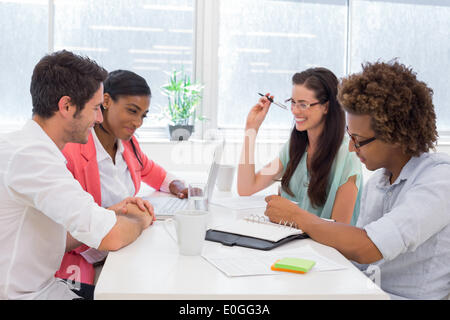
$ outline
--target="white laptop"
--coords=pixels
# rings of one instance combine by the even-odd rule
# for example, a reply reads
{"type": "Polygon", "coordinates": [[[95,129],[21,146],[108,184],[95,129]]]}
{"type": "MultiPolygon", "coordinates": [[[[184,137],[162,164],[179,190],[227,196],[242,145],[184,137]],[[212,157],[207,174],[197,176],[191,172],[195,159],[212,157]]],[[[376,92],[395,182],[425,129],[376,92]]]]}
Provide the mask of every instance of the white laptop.
{"type": "MultiPolygon", "coordinates": [[[[181,210],[188,209],[189,203],[189,199],[180,199],[172,195],[166,194],[168,195],[155,196],[143,197],[143,199],[147,200],[153,205],[156,217],[156,219],[161,220],[171,217],[178,211],[181,210]]],[[[206,192],[208,201],[211,201],[213,195],[220,162],[224,146],[224,142],[220,142],[214,149],[213,159],[209,170],[208,179],[206,183],[206,192]]]]}

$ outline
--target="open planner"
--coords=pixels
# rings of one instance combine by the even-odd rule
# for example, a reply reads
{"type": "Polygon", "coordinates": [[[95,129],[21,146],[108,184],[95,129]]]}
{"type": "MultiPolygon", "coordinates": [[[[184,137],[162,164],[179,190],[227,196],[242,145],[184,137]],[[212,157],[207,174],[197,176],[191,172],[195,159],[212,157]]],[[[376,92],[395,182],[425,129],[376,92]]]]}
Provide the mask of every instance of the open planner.
{"type": "Polygon", "coordinates": [[[216,226],[212,229],[208,230],[205,239],[211,241],[219,242],[230,247],[234,245],[263,250],[269,250],[295,239],[303,239],[308,237],[303,231],[287,224],[278,224],[270,222],[264,216],[254,215],[243,218],[221,225],[216,226]]]}

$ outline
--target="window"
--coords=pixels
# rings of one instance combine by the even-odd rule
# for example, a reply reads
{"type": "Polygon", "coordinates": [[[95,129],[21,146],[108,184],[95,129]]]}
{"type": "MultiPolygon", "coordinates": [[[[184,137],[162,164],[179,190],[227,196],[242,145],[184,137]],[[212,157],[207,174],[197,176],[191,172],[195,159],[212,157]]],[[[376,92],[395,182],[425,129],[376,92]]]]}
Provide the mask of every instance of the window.
{"type": "Polygon", "coordinates": [[[449,58],[450,48],[450,1],[404,1],[351,1],[351,36],[350,73],[361,71],[361,61],[375,61],[381,58],[387,60],[398,58],[400,62],[412,67],[417,74],[418,79],[424,82],[434,90],[433,100],[437,116],[437,125],[439,130],[450,132],[450,71],[450,62],[449,58]]]}
{"type": "MultiPolygon", "coordinates": [[[[0,49],[0,131],[16,127],[31,116],[31,99],[29,93],[29,82],[34,65],[47,52],[64,48],[92,58],[108,70],[131,69],[146,78],[152,90],[151,115],[139,132],[142,138],[147,133],[158,133],[160,137],[167,137],[164,121],[156,117],[167,102],[159,88],[168,78],[165,72],[181,66],[205,84],[202,114],[211,119],[195,133],[199,137],[205,137],[208,128],[219,129],[229,137],[242,135],[247,113],[260,97],[256,94],[271,92],[279,103],[291,95],[291,75],[308,67],[321,66],[329,68],[339,77],[361,71],[361,62],[381,60],[386,61],[396,58],[416,71],[419,79],[426,82],[433,90],[439,130],[441,136],[450,134],[450,72],[448,54],[450,50],[450,2],[445,0],[172,0],[79,0],[0,0],[0,15],[2,26],[2,45],[0,49]]],[[[292,126],[292,114],[274,106],[269,113],[260,134],[272,138],[286,139],[292,126]]]]}
{"type": "MultiPolygon", "coordinates": [[[[221,0],[220,5],[220,29],[218,87],[218,126],[222,128],[243,128],[249,110],[259,99],[258,92],[265,93],[269,92],[275,96],[275,100],[283,103],[291,94],[291,80],[294,73],[316,66],[325,66],[340,76],[345,74],[347,12],[345,0],[323,1],[299,1],[221,0]]],[[[269,111],[263,126],[267,128],[279,129],[292,127],[292,116],[290,111],[275,107],[269,111]]]]}
{"type": "Polygon", "coordinates": [[[0,76],[2,94],[0,98],[2,123],[24,123],[31,115],[31,98],[29,92],[30,79],[34,67],[38,60],[48,52],[66,49],[78,54],[88,56],[110,71],[118,69],[126,69],[134,71],[146,79],[152,91],[152,99],[149,115],[151,119],[145,121],[146,127],[157,126],[165,121],[150,116],[158,114],[166,102],[166,97],[162,95],[159,89],[168,79],[166,72],[183,66],[186,72],[191,73],[193,69],[194,10],[195,0],[160,0],[144,1],[122,0],[70,1],[64,0],[42,1],[0,1],[0,15],[4,29],[0,52],[2,72],[0,76]]]}
{"type": "MultiPolygon", "coordinates": [[[[292,75],[309,67],[322,66],[329,68],[339,77],[361,71],[361,62],[388,61],[398,57],[400,62],[410,66],[417,72],[419,80],[426,82],[434,91],[434,103],[437,115],[437,124],[441,137],[450,131],[450,91],[448,87],[450,80],[450,62],[448,55],[450,48],[450,2],[442,0],[427,1],[423,0],[308,0],[298,1],[274,0],[256,1],[220,0],[220,15],[217,120],[217,126],[232,136],[242,131],[248,111],[258,100],[257,92],[271,92],[280,102],[290,94],[292,75]]],[[[292,114],[274,106],[268,115],[260,131],[267,133],[276,128],[286,130],[267,135],[272,138],[279,134],[286,139],[292,124],[292,114]]]]}
{"type": "Polygon", "coordinates": [[[54,50],[66,49],[81,54],[87,55],[99,63],[109,71],[120,69],[127,69],[137,73],[146,79],[152,91],[152,98],[149,113],[150,119],[145,120],[145,125],[150,126],[158,125],[160,121],[156,118],[150,117],[160,113],[160,109],[165,106],[167,98],[161,94],[159,88],[168,81],[168,75],[164,72],[169,72],[174,68],[179,68],[183,66],[186,72],[191,73],[193,69],[193,37],[194,15],[194,0],[159,0],[145,1],[123,0],[67,1],[55,0],[54,50]]]}
{"type": "Polygon", "coordinates": [[[31,117],[31,98],[29,88],[32,71],[36,63],[48,50],[48,40],[47,36],[48,32],[48,5],[46,0],[26,1],[0,1],[1,40],[0,57],[0,130],[5,131],[10,131],[22,125],[25,121],[31,117]]]}

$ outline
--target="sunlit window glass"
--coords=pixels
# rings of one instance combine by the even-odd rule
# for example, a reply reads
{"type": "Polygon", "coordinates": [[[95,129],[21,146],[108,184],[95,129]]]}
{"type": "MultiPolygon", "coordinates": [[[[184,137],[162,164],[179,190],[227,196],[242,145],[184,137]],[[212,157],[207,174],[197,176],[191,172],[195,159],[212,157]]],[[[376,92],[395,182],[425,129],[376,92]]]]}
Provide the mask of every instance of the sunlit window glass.
{"type": "Polygon", "coordinates": [[[31,98],[29,89],[32,72],[35,65],[43,55],[47,54],[48,48],[48,0],[17,0],[15,1],[0,1],[0,31],[1,35],[0,58],[0,122],[1,130],[14,129],[24,124],[26,120],[31,118],[32,107],[31,106],[31,98]]]}
{"type": "Polygon", "coordinates": [[[400,62],[412,68],[417,74],[418,79],[423,81],[434,90],[433,100],[437,116],[438,130],[450,131],[450,61],[449,57],[450,49],[450,1],[424,1],[420,0],[398,1],[376,1],[358,0],[351,2],[351,64],[349,69],[351,73],[361,71],[361,61],[376,61],[380,59],[387,61],[394,58],[398,58],[400,62]]]}
{"type": "MultiPolygon", "coordinates": [[[[218,126],[225,128],[244,127],[247,112],[258,100],[257,92],[265,93],[269,92],[275,96],[275,100],[282,101],[291,96],[291,79],[293,74],[310,67],[321,66],[329,68],[338,76],[343,76],[345,72],[347,1],[343,0],[295,1],[226,0],[220,0],[220,18],[218,94],[218,126]]],[[[264,122],[264,128],[289,128],[292,124],[292,117],[289,112],[274,106],[264,122]]]]}
{"type": "Polygon", "coordinates": [[[150,115],[160,114],[160,109],[167,105],[167,97],[161,94],[160,87],[168,81],[168,76],[165,72],[169,72],[175,68],[183,68],[188,73],[192,73],[193,65],[193,42],[194,0],[157,0],[147,1],[119,0],[73,1],[57,0],[55,4],[55,50],[65,49],[88,56],[95,60],[109,71],[117,69],[127,69],[135,72],[145,78],[149,84],[152,92],[151,106],[148,117],[143,125],[155,125],[164,123],[168,120],[154,118],[150,115]]]}

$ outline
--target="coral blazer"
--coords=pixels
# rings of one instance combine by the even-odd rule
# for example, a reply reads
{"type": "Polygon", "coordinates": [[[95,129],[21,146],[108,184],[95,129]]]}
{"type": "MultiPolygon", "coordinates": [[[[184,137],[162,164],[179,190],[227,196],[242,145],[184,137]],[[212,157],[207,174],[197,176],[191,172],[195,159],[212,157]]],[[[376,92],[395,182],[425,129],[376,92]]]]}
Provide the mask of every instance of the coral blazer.
{"type": "MultiPolygon", "coordinates": [[[[101,190],[100,177],[96,154],[95,144],[91,133],[86,144],[67,143],[62,152],[67,160],[67,167],[72,173],[74,178],[78,180],[84,190],[91,194],[98,205],[101,206],[101,190]]],[[[123,156],[128,168],[135,187],[135,194],[140,190],[141,181],[146,183],[158,191],[166,176],[166,171],[160,166],[148,158],[142,151],[135,137],[132,137],[137,152],[142,162],[142,167],[137,158],[129,141],[122,141],[124,147],[123,156]]],[[[72,280],[93,285],[95,274],[94,267],[83,258],[80,253],[90,248],[84,244],[75,249],[66,253],[63,258],[60,269],[56,272],[55,276],[59,278],[72,280]],[[72,267],[77,265],[79,269],[72,267]]]]}

